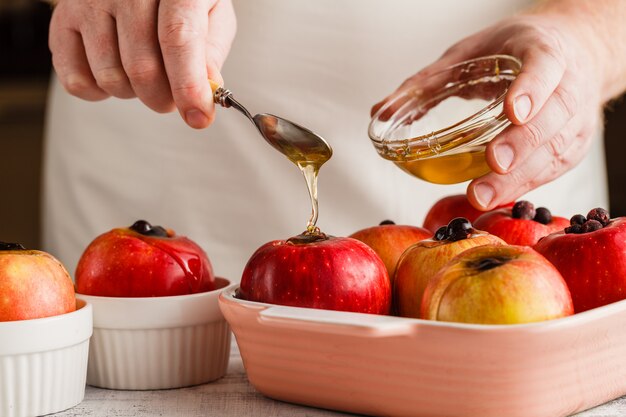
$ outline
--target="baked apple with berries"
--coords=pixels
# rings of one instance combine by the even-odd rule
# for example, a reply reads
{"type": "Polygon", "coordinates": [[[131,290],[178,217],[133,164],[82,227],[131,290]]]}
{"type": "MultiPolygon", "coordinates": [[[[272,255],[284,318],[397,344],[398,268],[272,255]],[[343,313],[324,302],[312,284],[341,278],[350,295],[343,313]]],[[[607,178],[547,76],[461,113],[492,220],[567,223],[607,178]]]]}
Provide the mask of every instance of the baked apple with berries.
{"type": "Polygon", "coordinates": [[[149,297],[182,295],[209,291],[215,289],[215,279],[211,263],[203,249],[187,237],[177,235],[174,231],[158,226],[153,226],[145,220],[139,220],[129,227],[113,229],[99,236],[89,244],[79,260],[76,271],[76,290],[79,294],[115,297],[149,297]]]}
{"type": "Polygon", "coordinates": [[[421,316],[425,319],[456,322],[483,324],[513,324],[528,323],[565,317],[573,314],[574,310],[569,290],[560,273],[551,263],[530,247],[509,245],[485,245],[470,249],[459,254],[448,263],[429,281],[423,296],[421,316]]]}
{"type": "Polygon", "coordinates": [[[466,218],[455,218],[449,222],[447,226],[440,227],[432,238],[420,241],[407,249],[400,258],[397,266],[393,289],[395,313],[401,316],[419,318],[423,293],[430,279],[449,261],[458,254],[473,247],[489,244],[506,244],[503,240],[486,232],[476,230],[466,218]]]}
{"type": "Polygon", "coordinates": [[[545,207],[540,207],[535,209],[534,205],[527,201],[523,200],[517,202],[510,208],[502,208],[487,212],[478,217],[474,223],[474,227],[488,232],[501,238],[509,244],[514,245],[521,245],[532,246],[542,237],[557,231],[562,230],[570,224],[566,218],[555,216],[545,207]]]}
{"type": "Polygon", "coordinates": [[[548,235],[542,239],[533,247],[555,265],[569,286],[574,304],[575,312],[581,312],[621,300],[626,299],[626,217],[610,219],[608,211],[602,208],[594,208],[586,216],[579,214],[575,215],[570,219],[571,225],[564,230],[548,235]]]}
{"type": "Polygon", "coordinates": [[[328,236],[317,229],[283,240],[277,240],[266,243],[256,250],[245,266],[237,296],[245,300],[300,307],[378,314],[389,314],[391,303],[391,289],[387,270],[383,262],[373,249],[362,242],[352,238],[328,236]]]}

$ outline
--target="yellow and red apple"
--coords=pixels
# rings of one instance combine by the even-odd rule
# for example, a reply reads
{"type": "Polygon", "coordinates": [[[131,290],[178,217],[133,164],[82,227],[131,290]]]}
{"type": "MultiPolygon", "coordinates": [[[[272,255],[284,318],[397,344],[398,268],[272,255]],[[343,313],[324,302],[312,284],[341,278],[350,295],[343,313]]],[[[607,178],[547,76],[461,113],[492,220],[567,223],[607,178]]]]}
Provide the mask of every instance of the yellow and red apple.
{"type": "Polygon", "coordinates": [[[82,255],[78,263],[76,273],[76,289],[79,294],[118,297],[146,297],[182,295],[209,291],[215,289],[215,279],[211,263],[203,249],[186,237],[177,235],[172,231],[159,226],[153,226],[143,220],[139,220],[129,227],[114,229],[99,236],[91,242],[82,255]]]}
{"type": "Polygon", "coordinates": [[[64,267],[58,260],[48,253],[36,250],[27,250],[18,244],[0,242],[0,322],[41,318],[68,313],[76,310],[76,304],[74,288],[71,278],[64,267]]]}
{"type": "Polygon", "coordinates": [[[432,233],[424,228],[408,225],[397,225],[391,221],[387,220],[382,222],[377,226],[366,228],[358,231],[349,236],[366,244],[376,252],[384,262],[393,286],[393,281],[397,264],[400,257],[405,250],[411,245],[420,241],[431,237],[432,233]]]}
{"type": "Polygon", "coordinates": [[[487,245],[473,248],[459,254],[438,272],[428,284],[424,293],[421,309],[421,317],[430,320],[483,324],[511,324],[528,323],[565,317],[574,314],[573,304],[569,290],[563,278],[557,269],[539,253],[527,246],[500,245],[487,245]]]}
{"type": "Polygon", "coordinates": [[[462,218],[455,218],[447,226],[443,226],[437,231],[432,239],[423,240],[408,248],[401,257],[398,263],[394,280],[393,294],[396,313],[401,316],[419,318],[423,293],[430,279],[451,259],[458,254],[473,247],[489,244],[505,244],[505,242],[496,236],[473,229],[469,220],[462,218]]]}

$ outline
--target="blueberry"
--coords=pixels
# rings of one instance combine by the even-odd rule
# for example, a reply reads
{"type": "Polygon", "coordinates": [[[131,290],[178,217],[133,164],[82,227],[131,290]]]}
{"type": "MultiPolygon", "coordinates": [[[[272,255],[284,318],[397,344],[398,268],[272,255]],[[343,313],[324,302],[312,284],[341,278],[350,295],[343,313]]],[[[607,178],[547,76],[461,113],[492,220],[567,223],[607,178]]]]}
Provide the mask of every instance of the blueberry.
{"type": "Polygon", "coordinates": [[[384,220],[379,223],[379,225],[395,225],[396,223],[391,220],[387,220],[389,219],[385,220],[384,220]]]}
{"type": "Polygon", "coordinates": [[[447,226],[440,226],[442,227],[438,228],[434,235],[434,239],[440,241],[445,240],[447,236],[447,226]]]}
{"type": "Polygon", "coordinates": [[[144,220],[137,220],[129,229],[133,230],[138,233],[146,235],[147,234],[152,230],[152,228],[151,224],[144,220]]]}
{"type": "Polygon", "coordinates": [[[600,222],[596,220],[590,219],[585,222],[581,227],[582,231],[582,233],[586,233],[601,229],[604,226],[600,222]]]}
{"type": "Polygon", "coordinates": [[[0,250],[25,250],[24,246],[18,243],[0,242],[0,250]]]}
{"type": "Polygon", "coordinates": [[[590,220],[595,220],[599,222],[602,226],[606,226],[609,223],[610,219],[609,212],[606,210],[602,208],[595,208],[588,212],[587,219],[590,220]]]}
{"type": "Polygon", "coordinates": [[[573,224],[570,226],[565,228],[564,230],[566,234],[578,234],[582,233],[582,225],[578,224],[573,224]]]}
{"type": "Polygon", "coordinates": [[[572,216],[570,220],[570,225],[581,225],[585,223],[587,219],[586,218],[586,217],[580,214],[575,214],[577,215],[572,216]]]}
{"type": "Polygon", "coordinates": [[[450,221],[447,226],[446,235],[447,239],[451,241],[455,241],[467,238],[471,234],[473,230],[472,226],[469,220],[460,216],[459,218],[455,218],[450,221]]]}
{"type": "Polygon", "coordinates": [[[535,215],[533,219],[533,220],[543,224],[545,225],[549,224],[552,220],[552,216],[550,211],[546,208],[544,207],[540,207],[536,209],[536,211],[535,215]]]}
{"type": "Polygon", "coordinates": [[[518,219],[532,220],[535,216],[535,209],[533,204],[528,201],[522,200],[515,203],[512,209],[512,217],[518,219]]]}

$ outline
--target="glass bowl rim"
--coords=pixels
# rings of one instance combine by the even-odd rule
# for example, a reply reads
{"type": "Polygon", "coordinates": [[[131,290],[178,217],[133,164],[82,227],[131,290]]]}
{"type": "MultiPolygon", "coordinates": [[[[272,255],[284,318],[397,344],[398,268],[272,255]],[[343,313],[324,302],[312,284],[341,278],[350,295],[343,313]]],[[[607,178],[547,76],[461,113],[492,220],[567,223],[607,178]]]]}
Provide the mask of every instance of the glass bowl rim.
{"type": "MultiPolygon", "coordinates": [[[[392,103],[399,99],[408,95],[413,95],[414,88],[407,88],[397,92],[372,116],[368,126],[368,135],[371,141],[378,145],[402,144],[408,141],[413,142],[418,142],[424,140],[429,141],[435,136],[453,134],[458,126],[463,125],[478,118],[501,104],[508,92],[508,89],[491,101],[485,106],[478,111],[467,117],[451,125],[443,127],[435,131],[415,137],[410,138],[390,139],[380,136],[374,132],[374,126],[378,121],[381,114],[387,110],[392,103]]],[[[522,61],[518,58],[511,55],[501,54],[495,54],[493,55],[481,56],[453,64],[427,76],[425,80],[431,79],[442,74],[479,61],[492,61],[503,60],[512,63],[517,66],[517,76],[521,70],[522,66],[522,61]]],[[[447,85],[438,91],[443,91],[449,87],[447,85]]],[[[388,119],[393,120],[395,113],[388,119]]]]}

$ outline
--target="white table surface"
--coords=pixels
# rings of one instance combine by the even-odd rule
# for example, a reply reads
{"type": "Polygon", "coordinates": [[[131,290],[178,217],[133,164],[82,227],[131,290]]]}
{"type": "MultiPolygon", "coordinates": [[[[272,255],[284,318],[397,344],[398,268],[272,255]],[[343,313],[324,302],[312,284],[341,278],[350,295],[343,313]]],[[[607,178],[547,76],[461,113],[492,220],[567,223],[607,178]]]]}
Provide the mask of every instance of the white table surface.
{"type": "MultiPolygon", "coordinates": [[[[237,417],[253,416],[258,417],[318,417],[347,416],[352,414],[347,414],[286,403],[270,399],[257,392],[248,382],[238,348],[233,338],[233,342],[227,374],[223,378],[208,384],[181,389],[150,391],[121,391],[102,389],[87,386],[84,401],[72,409],[57,414],[53,417],[144,417],[159,416],[168,417],[173,416],[196,417],[202,416],[237,417]]],[[[611,417],[626,416],[626,396],[575,415],[577,417],[611,417]]]]}

